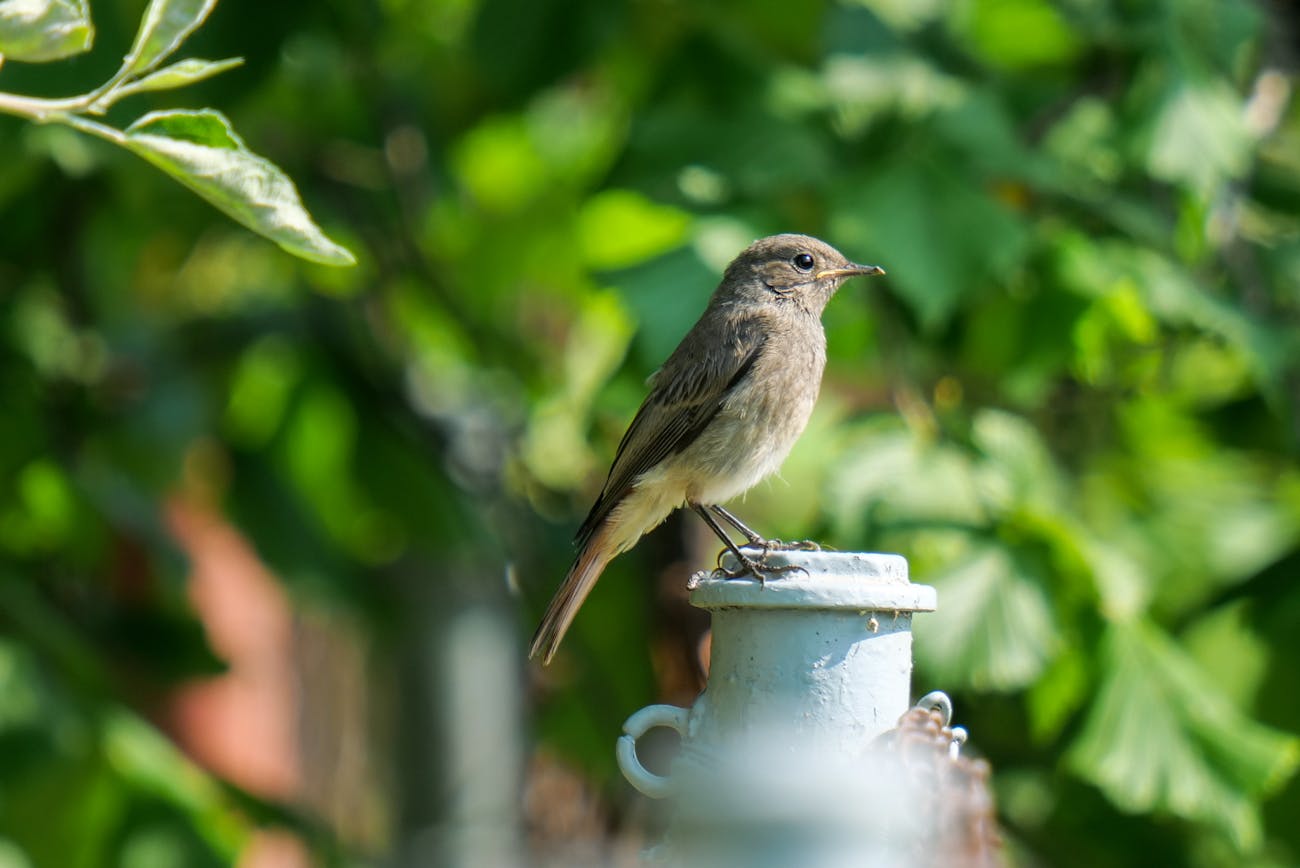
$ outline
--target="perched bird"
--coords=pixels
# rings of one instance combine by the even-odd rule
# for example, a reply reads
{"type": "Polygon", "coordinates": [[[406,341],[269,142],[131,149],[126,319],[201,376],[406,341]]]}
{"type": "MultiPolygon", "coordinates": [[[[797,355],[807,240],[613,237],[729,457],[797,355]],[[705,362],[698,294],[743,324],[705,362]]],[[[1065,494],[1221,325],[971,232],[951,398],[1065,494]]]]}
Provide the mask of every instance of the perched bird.
{"type": "Polygon", "coordinates": [[[774,546],[720,506],[776,471],[807,424],[818,393],[826,359],[821,313],[842,283],[850,277],[885,273],[879,266],[854,264],[826,243],[806,235],[784,234],[760,239],[743,251],[727,268],[704,313],[648,383],[651,389],[622,439],[603,488],[577,534],[578,555],[548,607],[528,653],[549,663],[576,613],[609,561],[628,549],[678,507],[687,506],[696,511],[736,557],[743,573],[763,579],[763,558],[774,546]],[[741,552],[718,523],[721,518],[763,551],[758,561],[741,552]]]}

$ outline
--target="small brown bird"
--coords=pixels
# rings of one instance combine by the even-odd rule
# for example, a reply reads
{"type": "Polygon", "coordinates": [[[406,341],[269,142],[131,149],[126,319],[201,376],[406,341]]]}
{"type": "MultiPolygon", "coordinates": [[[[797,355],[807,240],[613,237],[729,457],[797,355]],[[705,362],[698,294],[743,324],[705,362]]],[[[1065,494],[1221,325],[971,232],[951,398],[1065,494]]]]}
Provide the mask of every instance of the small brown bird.
{"type": "Polygon", "coordinates": [[[604,487],[577,534],[578,555],[548,607],[528,653],[548,664],[584,600],[611,559],[627,550],[677,508],[688,506],[700,515],[742,565],[737,575],[774,571],[740,551],[719,524],[719,517],[765,554],[774,546],[721,506],[777,470],[806,426],[818,393],[826,359],[821,313],[842,283],[850,277],[885,273],[879,266],[854,264],[826,243],[806,235],[782,234],[757,240],[728,266],[703,315],[648,383],[651,389],[620,443],[604,487]]]}

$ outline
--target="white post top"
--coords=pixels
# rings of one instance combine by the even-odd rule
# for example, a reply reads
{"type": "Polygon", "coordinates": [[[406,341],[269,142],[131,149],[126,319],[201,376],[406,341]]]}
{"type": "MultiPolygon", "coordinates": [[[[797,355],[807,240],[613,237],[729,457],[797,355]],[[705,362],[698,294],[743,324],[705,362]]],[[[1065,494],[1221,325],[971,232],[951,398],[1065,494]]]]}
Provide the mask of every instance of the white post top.
{"type": "MultiPolygon", "coordinates": [[[[720,571],[695,573],[689,585],[691,605],[708,610],[742,608],[879,611],[898,612],[935,611],[937,598],[934,588],[909,583],[907,559],[894,554],[793,550],[769,552],[764,562],[770,566],[797,565],[800,569],[770,574],[763,583],[750,576],[732,579],[720,571]]],[[[734,570],[737,566],[734,556],[727,552],[722,561],[724,567],[734,570]]],[[[757,549],[745,549],[747,554],[760,555],[757,549]]]]}
{"type": "MultiPolygon", "coordinates": [[[[768,567],[799,566],[797,570],[768,573],[766,579],[728,578],[726,572],[698,573],[690,583],[690,603],[710,611],[712,626],[708,686],[689,709],[660,705],[648,707],[629,718],[617,750],[621,769],[634,786],[651,797],[674,797],[680,806],[673,828],[683,849],[726,839],[752,851],[749,859],[688,858],[681,865],[822,866],[832,863],[760,852],[769,836],[745,832],[738,840],[730,829],[769,829],[768,810],[789,807],[820,830],[812,818],[822,812],[822,793],[858,806],[859,782],[873,790],[889,785],[873,777],[875,739],[895,726],[909,707],[913,613],[936,609],[935,589],[910,583],[906,559],[892,554],[792,550],[771,552],[765,559],[768,567]],[[636,759],[636,738],[655,727],[670,727],[681,735],[682,749],[669,776],[651,774],[636,759]],[[737,827],[724,815],[737,805],[754,822],[737,827]]],[[[723,557],[722,567],[735,571],[736,559],[723,557]]],[[[757,560],[762,550],[747,547],[744,552],[757,560]]]]}

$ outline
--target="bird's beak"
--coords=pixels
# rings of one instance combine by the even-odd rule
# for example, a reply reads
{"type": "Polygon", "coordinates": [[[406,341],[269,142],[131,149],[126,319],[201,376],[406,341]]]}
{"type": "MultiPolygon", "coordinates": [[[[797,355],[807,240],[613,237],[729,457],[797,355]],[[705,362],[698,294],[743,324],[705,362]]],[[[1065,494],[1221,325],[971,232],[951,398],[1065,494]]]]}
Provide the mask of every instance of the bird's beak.
{"type": "Polygon", "coordinates": [[[885,270],[879,266],[873,265],[865,265],[851,264],[846,267],[822,270],[815,275],[818,280],[829,278],[846,278],[861,275],[882,275],[886,274],[885,270]]]}

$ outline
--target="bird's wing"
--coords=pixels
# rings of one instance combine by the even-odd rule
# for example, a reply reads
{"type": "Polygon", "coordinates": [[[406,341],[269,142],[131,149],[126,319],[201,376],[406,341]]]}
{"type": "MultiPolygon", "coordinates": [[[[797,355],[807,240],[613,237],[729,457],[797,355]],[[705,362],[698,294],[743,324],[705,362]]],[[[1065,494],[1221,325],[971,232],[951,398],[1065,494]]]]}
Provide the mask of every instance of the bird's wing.
{"type": "Polygon", "coordinates": [[[687,447],[696,439],[718,412],[728,396],[749,374],[763,347],[763,333],[756,323],[737,323],[706,344],[702,357],[691,358],[678,349],[651,379],[652,390],[641,406],[620,443],[608,477],[600,495],[577,533],[576,542],[583,546],[616,505],[628,494],[638,476],[687,447]]]}

